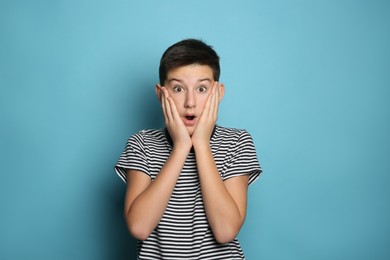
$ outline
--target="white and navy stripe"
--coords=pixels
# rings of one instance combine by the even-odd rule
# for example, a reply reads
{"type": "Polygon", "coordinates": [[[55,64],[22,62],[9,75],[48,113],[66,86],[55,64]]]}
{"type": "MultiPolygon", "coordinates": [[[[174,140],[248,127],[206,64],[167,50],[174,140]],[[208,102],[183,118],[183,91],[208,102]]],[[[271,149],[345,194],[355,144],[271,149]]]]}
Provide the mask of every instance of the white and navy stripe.
{"type": "MultiPolygon", "coordinates": [[[[196,164],[195,154],[191,151],[187,158],[163,216],[156,228],[145,241],[139,241],[138,254],[138,259],[245,259],[237,239],[225,244],[219,244],[214,238],[206,217],[202,197],[196,164]]],[[[247,174],[249,175],[249,184],[253,183],[259,176],[261,172],[252,138],[247,131],[223,127],[216,125],[210,143],[216,165],[223,180],[247,174]]],[[[129,138],[126,146],[115,168],[118,175],[126,182],[128,168],[141,171],[154,180],[172,151],[172,142],[165,128],[156,130],[143,130],[129,138]]]]}

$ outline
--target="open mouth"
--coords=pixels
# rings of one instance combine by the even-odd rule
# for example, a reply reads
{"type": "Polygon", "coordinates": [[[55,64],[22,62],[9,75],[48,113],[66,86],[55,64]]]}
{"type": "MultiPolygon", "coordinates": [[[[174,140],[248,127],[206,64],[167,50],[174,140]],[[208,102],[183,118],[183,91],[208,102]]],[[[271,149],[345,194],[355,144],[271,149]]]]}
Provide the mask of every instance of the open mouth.
{"type": "Polygon", "coordinates": [[[188,126],[194,126],[196,123],[196,116],[194,115],[186,115],[183,119],[185,125],[188,126]]]}

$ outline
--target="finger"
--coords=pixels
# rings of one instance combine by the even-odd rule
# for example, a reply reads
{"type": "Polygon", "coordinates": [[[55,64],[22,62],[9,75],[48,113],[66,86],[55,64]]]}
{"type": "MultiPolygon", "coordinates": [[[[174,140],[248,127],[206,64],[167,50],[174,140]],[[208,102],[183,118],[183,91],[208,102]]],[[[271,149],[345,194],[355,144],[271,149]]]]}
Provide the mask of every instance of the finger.
{"type": "Polygon", "coordinates": [[[213,97],[214,93],[213,95],[213,88],[211,92],[207,98],[206,103],[203,109],[202,116],[203,116],[208,118],[210,114],[211,101],[213,97]]]}
{"type": "Polygon", "coordinates": [[[172,98],[171,97],[167,97],[169,98],[167,99],[170,107],[171,115],[173,119],[173,120],[177,120],[181,118],[180,117],[175,104],[172,98]]]}
{"type": "Polygon", "coordinates": [[[163,112],[165,122],[167,122],[167,121],[168,117],[167,119],[166,104],[166,100],[165,95],[162,90],[162,87],[161,90],[161,95],[160,97],[161,105],[163,112]]]}
{"type": "Polygon", "coordinates": [[[172,121],[172,116],[170,104],[168,100],[169,96],[169,95],[166,89],[164,88],[162,88],[163,92],[164,108],[165,111],[164,111],[166,118],[166,119],[168,123],[172,121]]]}
{"type": "Polygon", "coordinates": [[[218,116],[219,102],[220,90],[221,86],[218,82],[217,88],[216,86],[215,97],[214,112],[214,118],[216,119],[218,116]]]}
{"type": "Polygon", "coordinates": [[[217,96],[217,86],[219,85],[215,84],[214,83],[212,91],[213,95],[211,96],[210,107],[210,112],[209,116],[212,117],[214,116],[215,112],[215,103],[217,96]]]}

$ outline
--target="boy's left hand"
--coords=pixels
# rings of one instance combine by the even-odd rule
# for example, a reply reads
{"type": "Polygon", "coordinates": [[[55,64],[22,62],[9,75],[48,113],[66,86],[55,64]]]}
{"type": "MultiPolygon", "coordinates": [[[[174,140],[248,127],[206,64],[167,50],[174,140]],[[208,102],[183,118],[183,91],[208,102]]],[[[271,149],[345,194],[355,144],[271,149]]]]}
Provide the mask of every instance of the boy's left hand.
{"type": "Polygon", "coordinates": [[[215,82],[212,88],[212,91],[208,98],[204,108],[202,114],[199,119],[198,123],[191,138],[194,149],[198,145],[209,145],[210,140],[212,132],[215,126],[218,116],[219,98],[219,94],[220,86],[219,82],[215,82]]]}

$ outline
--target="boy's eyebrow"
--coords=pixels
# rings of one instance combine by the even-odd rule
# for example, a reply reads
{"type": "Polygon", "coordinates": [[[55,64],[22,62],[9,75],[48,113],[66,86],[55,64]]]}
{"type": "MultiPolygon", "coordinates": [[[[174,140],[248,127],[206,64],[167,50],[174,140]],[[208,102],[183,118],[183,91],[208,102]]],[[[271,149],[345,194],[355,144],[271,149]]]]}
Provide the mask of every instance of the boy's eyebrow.
{"type": "MultiPolygon", "coordinates": [[[[172,79],[168,79],[168,82],[177,81],[181,83],[183,83],[183,81],[179,79],[175,78],[170,78],[172,79]]],[[[212,82],[210,78],[202,78],[198,80],[198,82],[207,81],[212,82]]]]}
{"type": "Polygon", "coordinates": [[[177,81],[181,83],[182,83],[182,81],[178,79],[174,78],[170,78],[172,79],[168,79],[168,82],[177,81]]]}
{"type": "Polygon", "coordinates": [[[200,82],[204,81],[208,81],[211,82],[211,79],[209,78],[205,78],[197,80],[200,82]]]}

